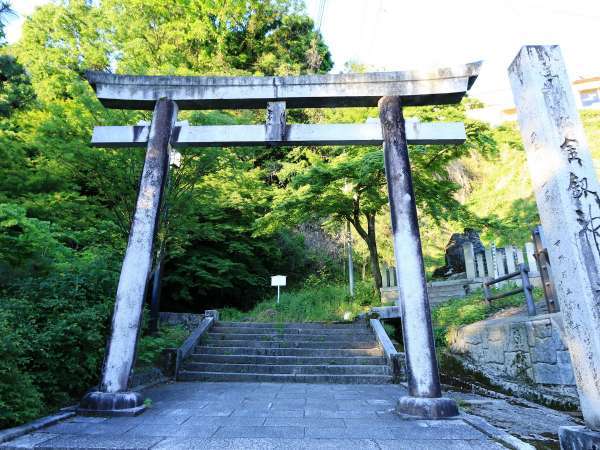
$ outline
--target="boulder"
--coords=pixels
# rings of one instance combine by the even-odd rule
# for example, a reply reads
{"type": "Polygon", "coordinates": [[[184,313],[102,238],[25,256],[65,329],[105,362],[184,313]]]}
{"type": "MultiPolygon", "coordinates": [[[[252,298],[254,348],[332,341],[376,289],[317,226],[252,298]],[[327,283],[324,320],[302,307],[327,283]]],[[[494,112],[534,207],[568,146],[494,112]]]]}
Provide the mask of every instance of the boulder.
{"type": "Polygon", "coordinates": [[[465,265],[463,249],[463,244],[469,242],[473,244],[475,254],[476,253],[484,252],[484,247],[480,240],[479,233],[475,230],[466,227],[463,233],[453,233],[446,247],[445,252],[445,266],[439,267],[434,270],[433,275],[434,278],[446,278],[456,274],[465,272],[465,265]]]}

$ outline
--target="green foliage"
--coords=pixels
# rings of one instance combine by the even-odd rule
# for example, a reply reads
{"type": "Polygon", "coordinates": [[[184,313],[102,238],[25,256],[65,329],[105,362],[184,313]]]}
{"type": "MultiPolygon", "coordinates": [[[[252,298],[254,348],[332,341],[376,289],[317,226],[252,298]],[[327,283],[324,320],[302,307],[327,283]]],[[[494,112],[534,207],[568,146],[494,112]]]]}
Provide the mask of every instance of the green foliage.
{"type": "Polygon", "coordinates": [[[179,325],[173,326],[161,326],[159,332],[155,335],[148,335],[141,337],[138,343],[137,354],[136,367],[140,368],[156,366],[159,362],[159,358],[162,351],[167,348],[178,348],[185,340],[190,333],[185,328],[179,325]]]}
{"type": "Polygon", "coordinates": [[[331,284],[322,281],[316,283],[314,279],[309,279],[303,288],[292,290],[285,289],[281,292],[280,305],[276,304],[276,297],[271,296],[260,302],[251,310],[245,313],[232,308],[224,308],[221,312],[221,320],[230,321],[275,322],[328,322],[352,320],[359,314],[367,311],[373,306],[381,304],[378,295],[370,283],[360,282],[355,285],[355,298],[349,297],[347,285],[331,284]]]}
{"type": "Polygon", "coordinates": [[[2,219],[2,227],[11,226],[10,233],[2,232],[3,245],[12,242],[23,251],[22,260],[4,257],[2,263],[4,275],[0,291],[0,339],[3,357],[0,367],[0,402],[3,406],[0,427],[15,425],[73,401],[96,383],[101,365],[116,281],[115,260],[103,251],[75,253],[53,238],[46,224],[32,219],[27,220],[17,214],[19,210],[13,207],[13,220],[2,219]],[[35,268],[28,273],[23,272],[23,267],[35,268]]]}
{"type": "Polygon", "coordinates": [[[35,96],[31,83],[22,65],[18,64],[15,58],[9,55],[0,55],[0,117],[9,117],[16,109],[23,108],[31,104],[35,96]]]}
{"type": "MultiPolygon", "coordinates": [[[[335,228],[348,221],[365,245],[376,287],[380,287],[378,236],[384,235],[384,260],[392,264],[387,190],[382,151],[380,147],[337,147],[333,148],[297,148],[290,152],[280,164],[276,177],[284,187],[274,194],[274,208],[258,221],[263,233],[271,232],[281,227],[313,221],[323,221],[335,228]]],[[[488,222],[472,212],[459,201],[457,194],[461,187],[451,176],[449,166],[462,158],[476,154],[488,157],[498,152],[491,128],[483,123],[466,118],[466,109],[471,103],[466,99],[463,104],[450,106],[436,106],[406,109],[406,115],[424,122],[437,121],[464,121],[468,139],[463,145],[414,145],[409,148],[416,200],[421,218],[438,231],[443,224],[451,223],[455,226],[486,226],[488,222]]],[[[363,122],[376,112],[363,109],[340,109],[326,112],[314,118],[326,122],[363,122]]]]}
{"type": "MultiPolygon", "coordinates": [[[[18,424],[77,399],[98,381],[110,316],[144,156],[143,149],[94,149],[89,144],[93,125],[122,125],[150,119],[150,113],[103,109],[83,75],[86,69],[149,74],[278,74],[326,71],[333,66],[329,52],[308,18],[294,0],[216,2],[207,0],[168,2],[156,0],[108,0],[101,2],[73,0],[46,4],[25,20],[21,41],[0,51],[0,352],[0,427],[18,424]],[[320,65],[310,66],[307,54],[316,50],[320,65]]],[[[301,237],[287,229],[254,239],[255,221],[269,209],[274,187],[266,181],[269,172],[262,167],[260,149],[216,149],[186,150],[182,169],[173,172],[168,191],[170,213],[159,234],[167,249],[163,289],[163,308],[174,310],[197,310],[228,304],[248,308],[263,294],[270,273],[286,271],[292,283],[300,281],[319,257],[307,255],[301,237]]],[[[263,120],[255,111],[233,112],[211,111],[179,114],[193,123],[257,123],[263,120]]],[[[174,344],[182,337],[179,330],[166,330],[157,337],[141,339],[140,364],[150,364],[161,347],[174,344]]],[[[6,11],[0,2],[0,23],[6,11]]]]}

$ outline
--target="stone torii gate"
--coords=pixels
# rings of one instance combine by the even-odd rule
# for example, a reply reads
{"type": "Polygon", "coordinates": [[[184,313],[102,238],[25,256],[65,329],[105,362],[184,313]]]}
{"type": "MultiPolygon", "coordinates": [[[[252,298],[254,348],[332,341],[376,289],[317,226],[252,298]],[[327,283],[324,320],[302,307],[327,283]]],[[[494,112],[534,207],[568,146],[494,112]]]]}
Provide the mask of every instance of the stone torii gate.
{"type": "Polygon", "coordinates": [[[407,144],[460,144],[466,139],[463,123],[405,123],[402,107],[459,103],[478,75],[480,62],[462,66],[428,71],[277,77],[199,77],[133,76],[88,72],[87,78],[103,105],[110,108],[154,110],[151,126],[95,127],[91,144],[100,147],[147,147],[136,206],[118,286],[112,324],[99,390],[87,394],[81,402],[80,413],[101,415],[136,414],[144,409],[142,395],[127,390],[134,360],[144,296],[152,262],[152,250],[161,199],[168,167],[170,147],[205,146],[383,145],[391,214],[399,291],[397,303],[401,308],[408,380],[408,395],[398,401],[398,411],[429,418],[449,417],[458,413],[455,401],[442,397],[432,331],[424,268],[407,144]],[[286,108],[349,107],[370,107],[379,106],[380,123],[319,125],[286,124],[286,108]],[[176,126],[178,109],[258,109],[267,107],[266,125],[208,126],[176,126]]]}

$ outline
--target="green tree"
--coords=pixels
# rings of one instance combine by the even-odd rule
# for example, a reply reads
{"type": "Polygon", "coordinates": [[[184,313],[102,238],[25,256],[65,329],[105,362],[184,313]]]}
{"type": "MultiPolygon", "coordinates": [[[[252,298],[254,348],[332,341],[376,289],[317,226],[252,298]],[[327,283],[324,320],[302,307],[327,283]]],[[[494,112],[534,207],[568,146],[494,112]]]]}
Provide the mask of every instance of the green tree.
{"type": "MultiPolygon", "coordinates": [[[[384,210],[388,202],[382,150],[376,147],[342,148],[302,149],[291,152],[290,156],[277,175],[286,186],[275,195],[274,210],[259,221],[265,231],[271,232],[279,227],[302,223],[309,220],[327,219],[338,225],[349,221],[367,246],[374,286],[378,289],[382,286],[377,243],[376,219],[384,210]]],[[[456,221],[462,223],[471,223],[477,219],[454,197],[460,186],[452,180],[448,172],[448,166],[451,162],[474,152],[489,154],[497,149],[489,127],[482,123],[467,119],[465,112],[465,101],[462,105],[407,108],[406,114],[422,121],[464,121],[467,132],[467,141],[461,145],[416,145],[409,148],[417,206],[421,215],[430,218],[437,224],[443,221],[456,221]]],[[[325,120],[339,122],[363,122],[367,113],[349,110],[333,112],[325,120]]]]}

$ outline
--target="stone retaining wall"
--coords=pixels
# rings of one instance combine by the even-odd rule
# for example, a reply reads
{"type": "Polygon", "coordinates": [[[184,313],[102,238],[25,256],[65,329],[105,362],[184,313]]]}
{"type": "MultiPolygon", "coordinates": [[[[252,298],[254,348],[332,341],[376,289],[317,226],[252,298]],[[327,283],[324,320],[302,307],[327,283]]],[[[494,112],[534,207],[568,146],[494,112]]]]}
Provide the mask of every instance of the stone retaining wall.
{"type": "Polygon", "coordinates": [[[204,314],[183,313],[165,312],[160,312],[159,320],[161,324],[170,325],[181,325],[189,331],[191,331],[198,327],[204,318],[204,314]]]}
{"type": "Polygon", "coordinates": [[[563,330],[561,313],[539,315],[534,317],[509,317],[482,321],[460,328],[450,338],[450,349],[453,354],[457,355],[472,368],[484,374],[494,382],[505,382],[524,386],[543,396],[557,396],[559,400],[569,400],[577,403],[577,393],[569,354],[563,339],[563,330]]]}

